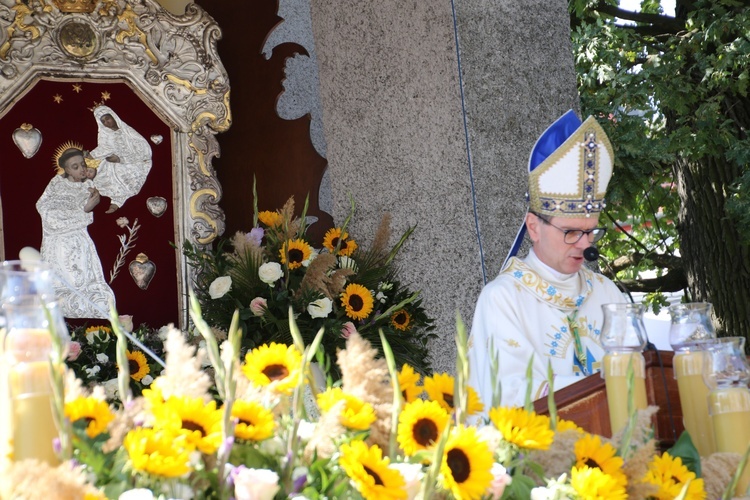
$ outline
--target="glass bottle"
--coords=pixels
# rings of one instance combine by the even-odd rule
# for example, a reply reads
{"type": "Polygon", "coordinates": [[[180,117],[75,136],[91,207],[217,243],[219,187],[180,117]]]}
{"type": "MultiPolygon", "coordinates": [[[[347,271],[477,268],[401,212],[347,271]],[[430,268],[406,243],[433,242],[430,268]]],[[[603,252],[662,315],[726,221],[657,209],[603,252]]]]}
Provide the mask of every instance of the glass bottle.
{"type": "MultiPolygon", "coordinates": [[[[707,343],[704,355],[704,380],[710,390],[708,398],[708,406],[714,432],[716,451],[744,454],[750,444],[750,390],[747,385],[750,380],[750,368],[745,351],[745,337],[723,337],[707,343]]],[[[744,497],[750,483],[750,467],[746,467],[741,476],[735,491],[735,496],[744,497]]]]}
{"type": "Polygon", "coordinates": [[[668,308],[671,320],[670,331],[670,343],[675,352],[673,359],[674,375],[677,381],[684,427],[689,434],[700,455],[705,457],[716,451],[714,434],[708,409],[708,400],[709,390],[703,379],[703,351],[707,343],[716,338],[715,330],[711,321],[712,304],[704,302],[698,303],[676,304],[668,308]]]}
{"type": "Polygon", "coordinates": [[[37,295],[23,295],[2,304],[1,308],[5,316],[7,332],[4,341],[3,356],[7,374],[7,383],[10,406],[10,420],[11,448],[13,460],[36,459],[52,464],[59,462],[54,445],[58,432],[53,415],[53,395],[50,372],[50,358],[53,354],[52,328],[66,345],[68,336],[58,301],[50,301],[37,295]]]}
{"type": "Polygon", "coordinates": [[[35,295],[48,300],[54,299],[54,291],[51,278],[52,272],[46,263],[39,261],[5,261],[0,264],[0,457],[12,457],[13,427],[13,419],[10,389],[8,358],[5,354],[4,350],[6,343],[6,314],[2,304],[15,304],[21,297],[35,295]]]}
{"type": "Polygon", "coordinates": [[[612,435],[620,431],[627,425],[630,415],[628,406],[629,394],[627,380],[628,371],[632,367],[634,374],[633,394],[636,410],[644,409],[648,406],[645,383],[645,361],[642,352],[647,342],[646,330],[643,322],[644,306],[640,304],[623,303],[602,304],[604,319],[600,338],[605,352],[602,364],[602,372],[605,382],[612,435]]]}

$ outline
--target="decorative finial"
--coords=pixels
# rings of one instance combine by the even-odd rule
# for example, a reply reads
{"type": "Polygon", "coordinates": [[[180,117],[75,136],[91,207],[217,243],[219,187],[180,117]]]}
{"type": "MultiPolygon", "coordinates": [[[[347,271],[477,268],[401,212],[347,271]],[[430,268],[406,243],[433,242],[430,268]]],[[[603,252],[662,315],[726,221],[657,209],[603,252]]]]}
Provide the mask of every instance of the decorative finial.
{"type": "Polygon", "coordinates": [[[53,0],[53,2],[60,11],[64,13],[90,13],[94,11],[98,0],[53,0]]]}

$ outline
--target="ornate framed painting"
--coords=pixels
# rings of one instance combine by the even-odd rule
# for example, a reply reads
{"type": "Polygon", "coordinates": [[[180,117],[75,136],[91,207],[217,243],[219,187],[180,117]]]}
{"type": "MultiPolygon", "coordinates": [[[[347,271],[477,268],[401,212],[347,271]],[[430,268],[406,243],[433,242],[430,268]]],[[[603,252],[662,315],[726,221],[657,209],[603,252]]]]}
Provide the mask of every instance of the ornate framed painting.
{"type": "Polygon", "coordinates": [[[182,255],[182,242],[189,241],[198,247],[207,245],[224,232],[224,215],[218,204],[222,194],[211,161],[219,153],[215,135],[227,129],[231,122],[228,78],[215,49],[221,30],[205,11],[191,3],[183,16],[171,14],[153,0],[0,0],[0,195],[1,223],[0,256],[4,260],[16,259],[24,247],[37,248],[56,273],[56,287],[67,319],[75,324],[107,317],[107,304],[113,299],[119,314],[131,314],[135,323],[158,327],[170,323],[187,324],[187,295],[191,271],[182,255]]]}

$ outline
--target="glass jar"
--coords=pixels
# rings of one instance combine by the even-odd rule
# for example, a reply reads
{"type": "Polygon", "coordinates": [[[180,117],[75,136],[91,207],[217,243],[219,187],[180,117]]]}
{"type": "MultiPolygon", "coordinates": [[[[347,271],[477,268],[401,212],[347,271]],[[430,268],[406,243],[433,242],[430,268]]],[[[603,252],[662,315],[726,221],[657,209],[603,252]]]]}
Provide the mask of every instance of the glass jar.
{"type": "Polygon", "coordinates": [[[634,406],[631,411],[646,409],[648,404],[646,395],[645,376],[645,361],[642,352],[647,342],[646,330],[643,322],[644,306],[640,304],[624,303],[602,304],[604,319],[600,338],[606,353],[602,361],[602,372],[605,382],[612,434],[619,432],[625,427],[631,415],[630,396],[632,395],[634,406]],[[628,373],[631,369],[634,373],[632,390],[628,388],[628,373]]]}

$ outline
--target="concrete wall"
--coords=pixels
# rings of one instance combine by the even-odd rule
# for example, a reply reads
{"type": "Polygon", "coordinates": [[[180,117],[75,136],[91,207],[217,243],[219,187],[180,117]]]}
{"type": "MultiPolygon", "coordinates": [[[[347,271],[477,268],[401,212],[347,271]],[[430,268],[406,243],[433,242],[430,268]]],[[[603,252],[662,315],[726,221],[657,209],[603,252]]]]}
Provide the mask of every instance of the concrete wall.
{"type": "MultiPolygon", "coordinates": [[[[296,41],[309,40],[308,23],[293,19],[310,17],[314,48],[303,42],[317,61],[321,100],[299,108],[313,111],[313,137],[321,137],[316,128],[316,110],[321,108],[324,145],[315,147],[325,151],[330,166],[321,192],[321,206],[328,207],[339,224],[348,214],[350,194],[358,204],[351,231],[368,244],[384,212],[393,214],[393,243],[412,224],[418,227],[401,253],[402,278],[423,292],[424,304],[437,323],[440,338],[432,347],[434,370],[454,372],[456,311],[470,325],[474,303],[484,282],[496,276],[525,212],[526,168],[529,151],[539,134],[565,110],[578,107],[565,0],[429,0],[378,0],[281,0],[279,13],[293,29],[287,32],[296,41]]],[[[287,92],[298,86],[294,81],[310,69],[292,60],[288,67],[287,92]]],[[[308,86],[315,89],[318,76],[310,73],[308,86]]],[[[283,116],[284,95],[279,110],[283,116]]]]}

